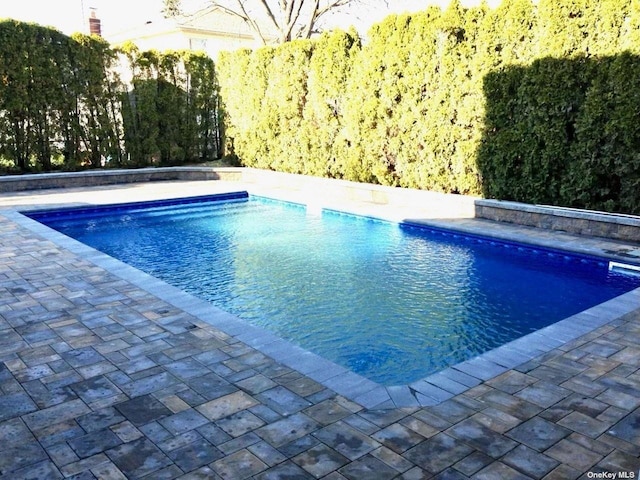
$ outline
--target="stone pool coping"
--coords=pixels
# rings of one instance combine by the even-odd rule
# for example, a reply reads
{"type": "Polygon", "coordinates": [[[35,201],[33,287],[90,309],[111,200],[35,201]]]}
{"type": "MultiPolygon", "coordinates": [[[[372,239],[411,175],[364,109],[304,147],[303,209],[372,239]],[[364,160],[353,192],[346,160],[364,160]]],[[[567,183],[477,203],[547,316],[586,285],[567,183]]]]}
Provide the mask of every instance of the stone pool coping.
{"type": "MultiPolygon", "coordinates": [[[[147,274],[61,234],[22,215],[17,211],[53,206],[37,203],[42,196],[29,199],[23,196],[24,203],[21,207],[1,211],[7,218],[163,300],[206,322],[270,357],[369,409],[434,406],[504,373],[640,308],[640,289],[637,289],[469,360],[453,366],[408,385],[385,387],[362,377],[321,357],[294,345],[261,328],[250,326],[238,318],[147,274]]],[[[470,219],[459,222],[428,218],[430,210],[414,209],[409,213],[405,204],[373,204],[352,200],[346,210],[353,213],[395,221],[412,213],[413,220],[436,226],[461,229],[470,233],[495,233],[496,225],[492,222],[470,219]]],[[[217,193],[245,189],[250,192],[290,201],[304,201],[303,191],[263,185],[259,188],[250,183],[217,181],[213,182],[189,182],[177,183],[178,188],[188,186],[190,192],[181,196],[192,196],[194,190],[205,192],[213,190],[217,193]]],[[[553,234],[536,237],[533,230],[501,224],[498,230],[501,238],[519,241],[526,237],[528,243],[566,250],[576,249],[583,239],[573,236],[553,234]]],[[[334,208],[336,199],[319,200],[318,195],[307,196],[307,201],[311,208],[334,208]]],[[[592,239],[587,250],[592,253],[613,251],[610,243],[592,239]]],[[[146,184],[147,198],[162,198],[166,191],[151,192],[152,184],[146,184]]],[[[108,188],[106,197],[98,202],[118,203],[108,188]]],[[[72,197],[70,202],[54,201],[58,205],[78,205],[72,197]]],[[[119,202],[132,201],[128,195],[119,202]]]]}
{"type": "MultiPolygon", "coordinates": [[[[432,217],[457,218],[479,218],[577,234],[602,237],[635,243],[640,243],[640,216],[618,214],[544,205],[534,205],[516,202],[481,198],[465,195],[455,195],[404,188],[400,189],[391,187],[241,167],[215,167],[189,166],[153,168],[92,170],[77,172],[60,172],[7,176],[0,176],[0,193],[60,188],[97,186],[155,181],[192,181],[215,180],[245,182],[257,187],[293,191],[323,190],[325,195],[330,195],[335,200],[365,202],[382,205],[410,206],[419,201],[426,201],[431,207],[428,211],[432,217]]],[[[640,249],[633,249],[632,256],[640,262],[640,249]]]]}

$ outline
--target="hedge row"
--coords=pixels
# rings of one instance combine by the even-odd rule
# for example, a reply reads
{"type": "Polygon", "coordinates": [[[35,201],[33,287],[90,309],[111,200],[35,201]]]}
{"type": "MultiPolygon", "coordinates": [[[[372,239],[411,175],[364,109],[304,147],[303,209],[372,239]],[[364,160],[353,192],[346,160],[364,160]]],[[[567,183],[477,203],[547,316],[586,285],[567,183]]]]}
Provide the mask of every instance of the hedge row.
{"type": "Polygon", "coordinates": [[[141,53],[131,46],[120,51],[111,49],[107,42],[97,37],[75,34],[69,37],[56,30],[29,23],[6,20],[0,22],[0,156],[5,168],[22,172],[31,170],[72,169],[104,166],[140,166],[156,163],[166,164],[219,158],[221,148],[218,89],[213,61],[204,55],[189,52],[141,53]]]}
{"type": "Polygon", "coordinates": [[[122,93],[122,116],[124,128],[124,144],[128,157],[142,165],[158,163],[162,165],[177,165],[187,162],[213,160],[220,158],[222,147],[220,116],[221,112],[217,80],[213,61],[205,55],[188,51],[169,51],[162,53],[153,51],[139,52],[131,43],[118,51],[126,56],[131,76],[128,89],[122,93]]]}
{"type": "Polygon", "coordinates": [[[361,46],[354,33],[334,32],[314,41],[295,42],[278,47],[222,54],[217,65],[224,107],[228,149],[246,165],[284,171],[515,200],[640,213],[640,121],[640,84],[640,0],[505,0],[496,10],[483,6],[466,9],[456,0],[444,11],[434,7],[420,13],[390,16],[370,30],[368,42],[361,46]]]}
{"type": "Polygon", "coordinates": [[[218,158],[222,151],[246,165],[291,172],[531,202],[640,213],[640,22],[640,0],[505,0],[496,10],[483,6],[467,9],[456,0],[444,11],[434,7],[420,13],[390,16],[372,28],[364,45],[354,32],[332,32],[314,40],[296,41],[279,46],[221,54],[216,69],[209,58],[189,52],[142,53],[130,47],[115,51],[99,38],[76,35],[70,38],[44,27],[10,21],[0,22],[0,161],[11,161],[16,170],[52,169],[52,159],[61,161],[63,168],[108,165],[174,164],[218,158]]]}

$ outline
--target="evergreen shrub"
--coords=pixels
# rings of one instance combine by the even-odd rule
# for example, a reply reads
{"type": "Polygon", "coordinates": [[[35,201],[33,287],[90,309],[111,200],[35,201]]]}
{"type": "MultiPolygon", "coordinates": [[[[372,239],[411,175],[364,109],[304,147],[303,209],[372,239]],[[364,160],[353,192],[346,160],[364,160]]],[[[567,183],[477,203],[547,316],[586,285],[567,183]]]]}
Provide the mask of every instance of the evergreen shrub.
{"type": "Polygon", "coordinates": [[[75,169],[108,166],[143,166],[151,164],[178,164],[219,158],[221,151],[220,104],[217,79],[213,61],[204,54],[189,52],[140,52],[130,44],[121,50],[113,49],[101,37],[76,34],[69,37],[54,29],[12,20],[0,20],[0,159],[8,172],[48,171],[54,168],[75,169]]]}
{"type": "Polygon", "coordinates": [[[530,202],[640,213],[640,177],[637,151],[639,102],[637,85],[640,38],[640,0],[504,0],[498,8],[464,8],[455,0],[444,10],[434,7],[415,14],[392,15],[372,27],[364,44],[353,33],[333,32],[313,41],[221,55],[218,66],[225,112],[226,144],[244,165],[361,181],[530,202]]]}

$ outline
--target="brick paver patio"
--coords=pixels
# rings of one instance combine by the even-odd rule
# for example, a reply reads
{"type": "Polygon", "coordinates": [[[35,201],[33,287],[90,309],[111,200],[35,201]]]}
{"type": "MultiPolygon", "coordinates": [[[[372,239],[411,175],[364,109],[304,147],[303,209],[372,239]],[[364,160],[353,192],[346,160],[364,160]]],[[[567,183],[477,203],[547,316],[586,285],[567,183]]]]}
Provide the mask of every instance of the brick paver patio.
{"type": "Polygon", "coordinates": [[[624,472],[636,479],[640,468],[640,314],[638,310],[433,407],[368,410],[216,328],[68,250],[22,227],[0,211],[0,474],[2,479],[141,479],[357,479],[561,479],[592,478],[598,472],[624,472]]]}

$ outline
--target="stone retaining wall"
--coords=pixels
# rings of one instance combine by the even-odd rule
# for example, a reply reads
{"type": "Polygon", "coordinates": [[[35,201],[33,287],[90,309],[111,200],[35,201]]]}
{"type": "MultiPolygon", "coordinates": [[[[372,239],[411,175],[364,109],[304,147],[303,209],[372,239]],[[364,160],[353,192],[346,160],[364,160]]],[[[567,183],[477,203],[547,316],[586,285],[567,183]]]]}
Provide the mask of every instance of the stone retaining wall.
{"type": "Polygon", "coordinates": [[[475,214],[476,218],[480,218],[566,232],[574,234],[601,237],[636,243],[640,243],[640,217],[559,207],[532,205],[520,203],[494,200],[479,199],[475,201],[476,207],[475,214]]]}
{"type": "Polygon", "coordinates": [[[243,174],[235,169],[228,171],[206,167],[167,167],[165,168],[147,168],[124,170],[96,170],[77,172],[63,172],[4,176],[0,176],[0,193],[5,192],[59,188],[81,187],[154,181],[189,180],[240,180],[243,174]]]}
{"type": "Polygon", "coordinates": [[[247,183],[292,191],[296,190],[305,193],[304,197],[308,197],[307,193],[314,192],[314,196],[318,198],[318,203],[335,207],[343,200],[369,203],[379,205],[390,205],[395,207],[410,206],[420,206],[421,210],[431,218],[473,218],[475,214],[475,202],[478,198],[469,196],[448,194],[407,188],[399,188],[334,179],[330,179],[247,168],[243,171],[242,181],[247,183]]]}

